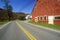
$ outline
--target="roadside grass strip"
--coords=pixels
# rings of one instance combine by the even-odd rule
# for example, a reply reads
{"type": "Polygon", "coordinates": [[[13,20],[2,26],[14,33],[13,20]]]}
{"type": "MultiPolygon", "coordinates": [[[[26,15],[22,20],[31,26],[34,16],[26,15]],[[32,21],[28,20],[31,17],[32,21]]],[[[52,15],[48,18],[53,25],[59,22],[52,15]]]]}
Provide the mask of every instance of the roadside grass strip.
{"type": "Polygon", "coordinates": [[[30,40],[38,40],[33,36],[25,29],[25,27],[24,29],[22,25],[17,22],[16,23],[23,32],[27,35],[30,40]]]}
{"type": "Polygon", "coordinates": [[[36,25],[43,26],[49,28],[51,28],[56,30],[60,30],[60,25],[56,25],[48,24],[36,22],[34,22],[30,21],[28,22],[36,25]]]}
{"type": "Polygon", "coordinates": [[[0,25],[2,25],[10,21],[0,21],[0,25]]]}

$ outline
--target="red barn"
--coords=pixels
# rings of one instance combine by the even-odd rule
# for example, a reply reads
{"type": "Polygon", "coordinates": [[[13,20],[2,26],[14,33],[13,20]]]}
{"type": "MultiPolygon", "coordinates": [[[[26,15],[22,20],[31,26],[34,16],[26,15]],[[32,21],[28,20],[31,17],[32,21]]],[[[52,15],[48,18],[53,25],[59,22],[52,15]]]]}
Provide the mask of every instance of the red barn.
{"type": "Polygon", "coordinates": [[[51,24],[56,24],[60,25],[60,0],[37,0],[33,9],[32,14],[32,21],[34,22],[38,22],[51,24]]]}

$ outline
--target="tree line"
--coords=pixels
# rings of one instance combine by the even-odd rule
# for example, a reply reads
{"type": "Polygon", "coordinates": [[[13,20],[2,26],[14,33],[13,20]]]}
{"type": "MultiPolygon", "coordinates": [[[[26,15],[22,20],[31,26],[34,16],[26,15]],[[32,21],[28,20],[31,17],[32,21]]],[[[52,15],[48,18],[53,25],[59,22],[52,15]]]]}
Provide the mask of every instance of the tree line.
{"type": "Polygon", "coordinates": [[[24,20],[26,15],[24,14],[26,13],[19,12],[15,13],[17,12],[12,12],[13,8],[9,3],[11,2],[8,0],[0,0],[2,2],[4,2],[5,6],[4,4],[3,8],[4,9],[0,8],[0,21],[6,20],[10,20],[8,21],[17,19],[24,20]]]}
{"type": "Polygon", "coordinates": [[[0,21],[7,20],[13,20],[17,19],[21,20],[25,20],[26,14],[22,12],[14,12],[8,11],[8,13],[7,12],[7,11],[1,8],[0,9],[0,21]],[[8,14],[9,13],[9,16],[8,14]]]}

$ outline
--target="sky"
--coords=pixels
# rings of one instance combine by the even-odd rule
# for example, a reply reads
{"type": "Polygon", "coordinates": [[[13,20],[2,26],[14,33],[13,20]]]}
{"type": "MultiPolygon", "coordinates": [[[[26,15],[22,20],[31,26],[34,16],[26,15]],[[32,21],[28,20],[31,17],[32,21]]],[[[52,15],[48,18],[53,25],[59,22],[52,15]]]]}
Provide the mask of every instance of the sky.
{"type": "MultiPolygon", "coordinates": [[[[37,0],[8,0],[11,2],[9,3],[13,8],[13,12],[22,12],[27,13],[31,13],[33,8],[36,1],[37,0]]],[[[0,2],[0,8],[3,8],[4,4],[3,2],[0,2]]]]}

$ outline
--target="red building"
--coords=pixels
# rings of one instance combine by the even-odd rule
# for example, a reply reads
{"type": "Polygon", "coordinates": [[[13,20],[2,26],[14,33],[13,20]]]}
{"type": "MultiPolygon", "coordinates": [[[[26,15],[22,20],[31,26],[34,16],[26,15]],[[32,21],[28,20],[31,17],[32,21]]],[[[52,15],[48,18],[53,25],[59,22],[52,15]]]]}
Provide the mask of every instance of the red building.
{"type": "Polygon", "coordinates": [[[60,0],[37,0],[33,9],[32,14],[32,21],[34,22],[38,22],[51,24],[56,24],[60,25],[60,0]]]}

